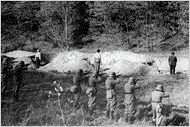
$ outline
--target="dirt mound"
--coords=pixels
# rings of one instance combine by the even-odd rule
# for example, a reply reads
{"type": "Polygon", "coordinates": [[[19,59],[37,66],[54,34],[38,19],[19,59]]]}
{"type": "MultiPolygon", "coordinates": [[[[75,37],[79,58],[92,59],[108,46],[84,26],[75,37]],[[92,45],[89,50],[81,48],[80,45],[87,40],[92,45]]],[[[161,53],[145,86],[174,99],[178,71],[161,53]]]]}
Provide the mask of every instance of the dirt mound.
{"type": "MultiPolygon", "coordinates": [[[[135,73],[143,72],[148,73],[148,72],[150,69],[151,68],[141,63],[145,62],[150,59],[150,58],[144,55],[132,53],[133,52],[121,51],[114,51],[112,52],[106,52],[102,53],[102,58],[101,69],[110,68],[110,69],[105,72],[110,73],[114,71],[114,72],[125,75],[132,75],[135,73]]],[[[74,72],[78,69],[82,69],[85,71],[90,70],[91,68],[87,62],[82,59],[87,58],[90,63],[93,63],[94,59],[94,53],[84,53],[76,51],[72,51],[70,52],[63,52],[58,54],[50,63],[45,66],[40,68],[40,70],[49,71],[53,70],[57,70],[59,72],[67,72],[69,71],[74,72]]]]}
{"type": "Polygon", "coordinates": [[[30,52],[18,50],[17,50],[15,51],[14,51],[3,54],[4,55],[8,57],[18,58],[23,57],[35,56],[34,55],[36,54],[34,52],[30,52]]]}

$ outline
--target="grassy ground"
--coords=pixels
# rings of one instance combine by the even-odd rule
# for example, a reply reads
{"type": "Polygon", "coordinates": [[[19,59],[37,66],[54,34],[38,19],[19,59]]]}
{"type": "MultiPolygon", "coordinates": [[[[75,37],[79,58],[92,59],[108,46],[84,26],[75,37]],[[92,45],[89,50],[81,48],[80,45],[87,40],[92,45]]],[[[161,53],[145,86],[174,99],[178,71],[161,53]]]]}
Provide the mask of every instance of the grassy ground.
{"type": "MultiPolygon", "coordinates": [[[[106,98],[105,87],[105,81],[99,84],[98,89],[98,98],[96,110],[94,115],[90,116],[87,113],[87,103],[88,99],[85,91],[87,87],[88,81],[88,77],[85,78],[82,84],[83,91],[81,97],[80,105],[81,105],[76,114],[72,114],[72,109],[73,99],[72,94],[68,91],[63,92],[60,98],[61,108],[60,111],[59,102],[57,96],[53,96],[48,98],[46,91],[53,90],[53,87],[51,85],[54,80],[61,79],[61,84],[65,90],[72,85],[72,75],[68,75],[59,73],[47,72],[26,72],[24,79],[24,85],[21,90],[20,97],[21,97],[19,102],[12,101],[12,92],[10,87],[7,94],[8,95],[4,102],[2,100],[1,115],[1,121],[2,125],[11,126],[26,126],[30,125],[35,126],[59,126],[63,125],[74,126],[78,126],[85,125],[89,126],[120,125],[127,125],[122,122],[124,107],[123,101],[124,97],[124,92],[123,87],[127,80],[128,82],[128,77],[121,77],[122,81],[117,87],[118,94],[117,97],[118,101],[116,113],[117,115],[118,121],[117,123],[109,120],[105,117],[106,98]],[[63,111],[63,118],[61,112],[61,111],[63,111]]],[[[136,119],[133,125],[143,126],[147,126],[151,125],[151,116],[152,118],[151,109],[149,103],[150,95],[153,90],[158,83],[163,84],[165,88],[167,94],[170,94],[170,100],[162,100],[165,105],[165,114],[168,118],[168,125],[189,125],[188,120],[189,122],[189,110],[188,106],[189,94],[188,90],[189,86],[189,79],[187,74],[180,74],[178,78],[176,77],[172,77],[169,75],[148,76],[140,77],[144,80],[139,81],[137,85],[140,85],[142,88],[136,92],[137,102],[137,108],[136,119]]],[[[102,79],[105,80],[105,77],[102,79]]]]}

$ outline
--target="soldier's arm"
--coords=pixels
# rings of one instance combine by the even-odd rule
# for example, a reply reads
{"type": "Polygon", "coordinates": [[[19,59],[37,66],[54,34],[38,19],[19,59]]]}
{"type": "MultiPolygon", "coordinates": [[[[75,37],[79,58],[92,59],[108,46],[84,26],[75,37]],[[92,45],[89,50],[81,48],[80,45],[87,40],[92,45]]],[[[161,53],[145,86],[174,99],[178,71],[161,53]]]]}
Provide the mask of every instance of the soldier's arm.
{"type": "Polygon", "coordinates": [[[135,89],[140,89],[142,87],[138,86],[135,86],[135,89]]]}
{"type": "Polygon", "coordinates": [[[120,83],[120,79],[118,77],[117,79],[112,81],[113,84],[117,84],[120,83]]]}
{"type": "Polygon", "coordinates": [[[168,98],[170,96],[164,93],[160,96],[162,96],[162,98],[168,98]]]}
{"type": "Polygon", "coordinates": [[[101,82],[101,77],[98,77],[95,81],[96,83],[101,82]]]}

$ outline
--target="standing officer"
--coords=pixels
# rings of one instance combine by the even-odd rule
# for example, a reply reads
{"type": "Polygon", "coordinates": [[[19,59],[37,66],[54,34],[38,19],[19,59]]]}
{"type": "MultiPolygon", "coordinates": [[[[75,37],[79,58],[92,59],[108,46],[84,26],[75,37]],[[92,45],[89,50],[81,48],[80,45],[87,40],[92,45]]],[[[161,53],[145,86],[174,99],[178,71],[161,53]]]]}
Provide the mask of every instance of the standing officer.
{"type": "Polygon", "coordinates": [[[1,84],[2,82],[1,87],[2,99],[4,99],[5,93],[6,87],[7,89],[8,82],[10,71],[10,69],[14,68],[13,67],[10,63],[9,65],[8,58],[5,57],[3,60],[2,64],[1,77],[1,84]]]}
{"type": "Polygon", "coordinates": [[[107,78],[105,83],[106,87],[106,91],[107,89],[106,94],[107,101],[106,110],[107,110],[106,115],[108,118],[111,118],[111,120],[114,120],[114,112],[116,108],[117,103],[116,96],[115,85],[119,83],[120,83],[120,81],[116,76],[115,72],[114,72],[110,75],[111,76],[107,78]]]}
{"type": "Polygon", "coordinates": [[[132,117],[133,119],[135,112],[136,114],[136,109],[135,105],[136,101],[135,92],[134,94],[135,89],[139,89],[141,87],[134,86],[136,85],[136,81],[134,77],[130,77],[128,83],[126,83],[124,87],[125,93],[125,97],[124,101],[125,105],[125,109],[124,118],[127,123],[127,121],[131,123],[132,123],[132,117]]]}
{"type": "Polygon", "coordinates": [[[83,70],[81,69],[79,69],[77,73],[73,78],[73,84],[74,84],[71,88],[72,93],[73,91],[74,99],[73,110],[74,112],[74,114],[79,107],[79,101],[82,89],[81,87],[81,83],[83,76],[83,70]]]}
{"type": "Polygon", "coordinates": [[[89,114],[92,115],[93,113],[94,108],[95,110],[97,95],[97,82],[98,84],[101,80],[101,77],[97,77],[97,73],[95,70],[91,76],[90,75],[89,82],[89,86],[90,86],[87,90],[86,92],[89,98],[88,104],[89,110],[89,114]]]}
{"type": "Polygon", "coordinates": [[[174,57],[175,53],[173,52],[170,53],[173,55],[170,56],[169,56],[168,60],[170,68],[170,73],[171,75],[175,75],[175,70],[177,62],[177,57],[175,55],[174,57]]]}
{"type": "Polygon", "coordinates": [[[95,69],[97,73],[97,77],[99,74],[100,66],[101,60],[101,56],[100,49],[98,49],[96,54],[94,58],[95,69]]]}
{"type": "Polygon", "coordinates": [[[162,85],[158,85],[155,90],[156,91],[153,91],[151,96],[152,104],[152,108],[153,116],[152,120],[155,125],[156,122],[156,126],[158,126],[162,125],[163,121],[164,123],[163,118],[162,108],[163,110],[162,98],[168,98],[169,96],[170,95],[165,95],[164,91],[164,87],[162,85]]]}
{"type": "Polygon", "coordinates": [[[14,71],[14,83],[15,81],[14,89],[15,93],[14,100],[17,101],[19,100],[19,92],[21,87],[23,83],[23,74],[24,70],[27,70],[27,65],[26,67],[24,61],[19,61],[19,63],[15,66],[14,71]]]}

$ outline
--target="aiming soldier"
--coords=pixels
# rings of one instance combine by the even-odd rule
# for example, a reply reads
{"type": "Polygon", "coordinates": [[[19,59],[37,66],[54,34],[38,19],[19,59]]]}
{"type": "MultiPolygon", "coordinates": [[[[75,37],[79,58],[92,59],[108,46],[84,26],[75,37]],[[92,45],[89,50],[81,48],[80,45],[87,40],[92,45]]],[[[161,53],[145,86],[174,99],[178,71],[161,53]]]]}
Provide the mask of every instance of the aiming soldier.
{"type": "Polygon", "coordinates": [[[94,62],[96,73],[97,71],[97,77],[99,74],[100,66],[101,60],[101,56],[100,49],[98,49],[96,54],[94,58],[94,62]]]}
{"type": "Polygon", "coordinates": [[[74,98],[73,111],[75,114],[76,111],[79,107],[79,101],[82,89],[81,86],[81,82],[83,78],[83,70],[81,69],[79,69],[77,73],[73,78],[73,84],[74,84],[70,89],[71,92],[73,92],[74,98]]]}
{"type": "Polygon", "coordinates": [[[120,83],[119,77],[118,79],[115,73],[116,72],[114,72],[110,75],[111,76],[107,78],[105,83],[106,87],[106,91],[107,89],[106,94],[107,101],[106,110],[107,110],[106,113],[107,118],[111,118],[111,120],[114,120],[114,113],[116,108],[117,102],[116,97],[116,93],[115,88],[116,84],[120,83]]]}
{"type": "Polygon", "coordinates": [[[1,84],[2,82],[1,87],[2,99],[4,99],[5,93],[6,88],[7,88],[9,76],[10,70],[14,67],[9,63],[8,58],[5,57],[3,60],[2,64],[1,77],[1,84]]]}
{"type": "Polygon", "coordinates": [[[158,85],[155,90],[156,91],[153,91],[151,96],[152,106],[153,117],[152,119],[153,123],[157,126],[161,126],[162,125],[164,121],[163,120],[164,116],[163,118],[162,108],[163,110],[162,98],[168,98],[169,96],[170,95],[165,95],[164,91],[164,87],[162,85],[158,85]]]}
{"type": "Polygon", "coordinates": [[[15,93],[14,100],[17,101],[19,100],[19,93],[21,86],[22,88],[23,82],[23,74],[24,70],[27,70],[27,65],[26,67],[24,61],[19,61],[19,63],[15,66],[14,71],[14,83],[15,81],[14,90],[15,93]]]}
{"type": "Polygon", "coordinates": [[[128,83],[126,83],[124,87],[125,93],[125,98],[124,100],[125,106],[124,119],[127,123],[127,121],[131,123],[132,123],[132,117],[133,119],[135,112],[136,114],[135,102],[136,104],[136,99],[134,91],[136,91],[134,90],[141,88],[138,86],[134,86],[136,85],[136,81],[134,77],[130,77],[128,83]]]}
{"type": "Polygon", "coordinates": [[[175,75],[175,70],[177,62],[177,58],[175,55],[174,57],[175,53],[173,52],[170,53],[172,54],[170,57],[169,55],[168,61],[170,68],[170,73],[171,75],[175,75]]]}
{"type": "Polygon", "coordinates": [[[88,105],[89,110],[89,114],[92,115],[96,105],[97,93],[97,83],[101,82],[101,77],[97,77],[97,73],[95,70],[91,76],[90,75],[89,82],[89,86],[90,86],[87,90],[86,92],[89,98],[88,105]]]}

